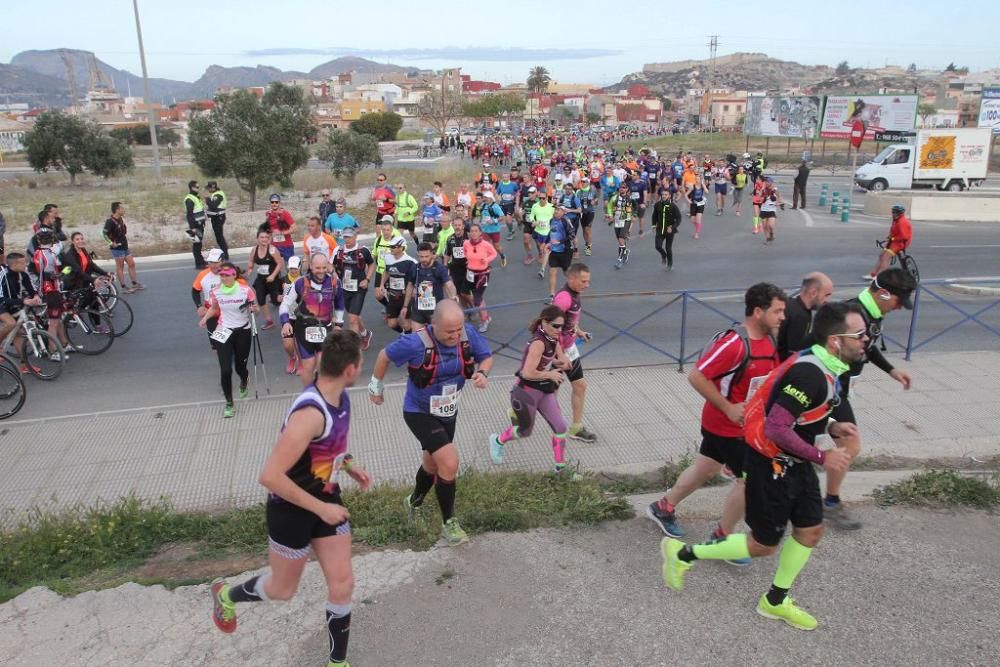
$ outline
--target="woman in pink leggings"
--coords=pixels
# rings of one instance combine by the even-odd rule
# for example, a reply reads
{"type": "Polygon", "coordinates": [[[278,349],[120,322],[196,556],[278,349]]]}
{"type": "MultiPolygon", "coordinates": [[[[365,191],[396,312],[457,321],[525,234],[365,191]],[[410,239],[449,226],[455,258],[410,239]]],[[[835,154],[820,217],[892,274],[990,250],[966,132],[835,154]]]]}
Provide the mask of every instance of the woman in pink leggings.
{"type": "Polygon", "coordinates": [[[518,379],[511,391],[511,405],[516,415],[516,426],[509,426],[500,434],[492,434],[490,444],[490,455],[494,463],[499,465],[503,462],[506,445],[513,440],[530,436],[534,426],[536,414],[540,414],[552,430],[551,441],[556,473],[562,472],[566,468],[565,453],[567,423],[561,412],[556,393],[565,377],[561,371],[570,369],[571,364],[559,343],[560,334],[565,324],[565,313],[559,307],[550,305],[545,307],[529,327],[531,338],[524,352],[520,368],[516,374],[518,379]]]}

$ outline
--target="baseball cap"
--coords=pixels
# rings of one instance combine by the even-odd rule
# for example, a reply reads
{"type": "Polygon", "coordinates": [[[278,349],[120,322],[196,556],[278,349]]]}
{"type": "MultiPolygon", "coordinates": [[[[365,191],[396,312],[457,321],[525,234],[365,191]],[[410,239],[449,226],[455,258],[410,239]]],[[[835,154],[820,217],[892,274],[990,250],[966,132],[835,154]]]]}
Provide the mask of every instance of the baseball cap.
{"type": "Polygon", "coordinates": [[[390,248],[401,247],[406,247],[406,240],[401,236],[396,237],[389,241],[388,245],[390,248]]]}
{"type": "Polygon", "coordinates": [[[884,270],[877,275],[872,284],[876,289],[884,289],[890,293],[899,297],[901,305],[908,310],[913,310],[912,292],[917,288],[917,283],[914,277],[907,271],[898,267],[884,270]]]}
{"type": "Polygon", "coordinates": [[[287,265],[289,269],[300,269],[301,265],[301,258],[297,256],[292,256],[294,257],[289,258],[287,265]]]}
{"type": "Polygon", "coordinates": [[[208,251],[205,258],[207,262],[221,262],[223,258],[223,253],[221,249],[215,248],[208,251]]]}
{"type": "Polygon", "coordinates": [[[563,175],[562,174],[557,172],[554,177],[556,179],[554,180],[561,181],[563,177],[563,175]]]}
{"type": "Polygon", "coordinates": [[[270,195],[269,200],[271,202],[280,202],[281,198],[279,194],[275,193],[270,195]]]}
{"type": "Polygon", "coordinates": [[[528,188],[528,192],[531,193],[533,192],[537,192],[537,188],[534,186],[532,186],[528,188]]]}
{"type": "Polygon", "coordinates": [[[482,193],[482,197],[489,199],[494,199],[495,197],[494,193],[491,191],[486,191],[482,193]]]}
{"type": "Polygon", "coordinates": [[[353,227],[347,227],[341,231],[341,237],[356,237],[356,229],[353,227]]]}
{"type": "Polygon", "coordinates": [[[380,217],[379,220],[380,223],[387,223],[391,224],[395,222],[394,221],[392,215],[387,214],[380,217]]]}

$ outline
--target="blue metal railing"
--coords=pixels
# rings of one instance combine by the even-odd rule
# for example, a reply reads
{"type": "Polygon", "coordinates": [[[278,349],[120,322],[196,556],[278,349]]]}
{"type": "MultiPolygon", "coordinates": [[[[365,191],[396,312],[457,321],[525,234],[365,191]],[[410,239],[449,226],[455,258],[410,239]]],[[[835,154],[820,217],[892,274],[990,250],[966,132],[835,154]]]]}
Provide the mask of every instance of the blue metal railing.
{"type": "MultiPolygon", "coordinates": [[[[728,288],[724,289],[708,289],[585,294],[584,306],[603,299],[646,298],[665,299],[630,323],[621,325],[586,308],[582,310],[587,322],[596,322],[610,329],[610,334],[598,343],[590,346],[581,354],[581,358],[591,357],[618,339],[628,339],[655,353],[667,363],[677,363],[679,372],[683,372],[685,365],[697,358],[703,348],[704,339],[702,333],[695,345],[691,345],[691,306],[697,306],[720,319],[727,325],[743,319],[741,314],[729,313],[707,301],[709,295],[729,295],[738,300],[745,288],[728,288]],[[649,340],[638,333],[636,329],[680,302],[680,336],[675,338],[676,352],[664,344],[664,340],[649,340]]],[[[923,280],[913,295],[914,308],[910,313],[905,342],[882,332],[885,343],[903,352],[906,360],[910,360],[913,352],[954,331],[967,322],[973,322],[1000,340],[1000,329],[981,318],[1000,303],[1000,295],[977,296],[989,302],[974,309],[957,304],[943,289],[954,282],[945,280],[923,280]],[[918,334],[924,293],[962,317],[940,330],[927,334],[921,340],[918,334]]],[[[505,339],[486,337],[495,346],[493,354],[520,361],[522,350],[514,347],[517,340],[526,336],[527,328],[520,328],[505,339]]],[[[532,299],[487,306],[491,311],[543,304],[545,299],[532,299]]],[[[962,279],[963,284],[997,284],[996,279],[962,279]]],[[[868,283],[855,283],[842,286],[863,289],[868,283]]],[[[478,308],[470,308],[465,312],[474,313],[478,308]]]]}

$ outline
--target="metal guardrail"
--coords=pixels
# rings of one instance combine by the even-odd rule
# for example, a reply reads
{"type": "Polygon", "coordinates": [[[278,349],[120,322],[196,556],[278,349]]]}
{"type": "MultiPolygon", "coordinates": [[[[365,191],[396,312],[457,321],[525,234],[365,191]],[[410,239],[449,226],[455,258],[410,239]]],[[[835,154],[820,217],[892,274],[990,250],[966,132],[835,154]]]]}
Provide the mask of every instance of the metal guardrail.
{"type": "MultiPolygon", "coordinates": [[[[742,303],[738,312],[727,312],[707,301],[710,296],[730,296],[738,300],[745,288],[726,288],[722,289],[708,289],[585,294],[583,314],[589,322],[596,322],[610,329],[610,334],[598,343],[586,346],[580,358],[592,357],[618,339],[629,339],[662,358],[664,363],[676,363],[679,372],[683,372],[685,365],[696,359],[703,349],[704,338],[700,335],[697,343],[692,342],[691,326],[692,310],[695,306],[718,318],[720,329],[742,319],[742,303]],[[603,299],[620,299],[632,297],[662,297],[663,301],[625,325],[613,322],[587,308],[587,304],[603,299]],[[636,328],[678,304],[680,309],[680,331],[677,337],[665,336],[663,340],[648,340],[636,332],[636,328]],[[673,346],[664,343],[665,339],[671,341],[673,346]]],[[[979,304],[973,309],[956,303],[944,289],[952,282],[945,280],[923,280],[913,295],[914,307],[910,314],[905,342],[882,332],[885,343],[903,352],[906,360],[910,360],[914,352],[969,322],[976,324],[1000,340],[1000,329],[983,319],[983,315],[1000,305],[1000,296],[971,297],[988,300],[986,305],[979,304]],[[922,303],[929,297],[955,311],[961,318],[944,328],[921,337],[918,333],[922,303]]],[[[516,341],[527,336],[527,328],[521,328],[505,339],[486,337],[494,346],[493,354],[520,361],[522,352],[516,341]]],[[[487,306],[489,312],[533,305],[541,307],[546,299],[531,299],[487,306]]],[[[997,280],[963,279],[963,284],[994,284],[997,280]]],[[[863,289],[868,283],[851,283],[842,286],[863,289]]],[[[478,308],[469,308],[466,313],[476,313],[478,308]]]]}

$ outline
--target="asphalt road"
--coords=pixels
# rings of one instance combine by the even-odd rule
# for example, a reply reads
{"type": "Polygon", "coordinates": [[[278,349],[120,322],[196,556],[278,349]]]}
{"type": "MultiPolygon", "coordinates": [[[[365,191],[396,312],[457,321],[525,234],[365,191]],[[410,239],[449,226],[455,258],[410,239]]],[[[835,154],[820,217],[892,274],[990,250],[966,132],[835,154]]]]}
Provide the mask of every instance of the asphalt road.
{"type": "MultiPolygon", "coordinates": [[[[594,231],[594,256],[584,259],[592,270],[591,294],[608,293],[626,294],[617,298],[588,298],[584,326],[594,334],[594,341],[582,351],[592,351],[587,367],[663,363],[671,359],[650,347],[624,336],[608,342],[615,324],[622,329],[664,305],[671,296],[635,296],[637,292],[737,288],[737,293],[695,295],[706,304],[688,302],[686,354],[694,353],[711,335],[742,315],[741,292],[747,285],[764,280],[791,287],[808,271],[823,270],[834,278],[840,296],[853,296],[861,287],[842,285],[859,282],[875,261],[874,241],[886,234],[889,222],[855,214],[849,224],[816,209],[780,212],[776,243],[764,247],[759,236],[750,235],[750,217],[713,216],[711,203],[700,241],[693,240],[687,217],[675,242],[675,272],[664,273],[650,235],[632,240],[632,261],[621,271],[614,270],[615,242],[608,227],[598,222],[594,231]]],[[[72,357],[62,377],[48,384],[29,378],[29,398],[18,419],[221,400],[217,364],[203,331],[196,328],[196,315],[189,294],[194,272],[189,260],[150,264],[140,258],[137,264],[147,291],[127,297],[137,316],[134,328],[100,357],[72,357]]],[[[916,223],[912,254],[918,259],[923,279],[999,275],[1000,224],[950,223],[916,223]]],[[[492,304],[546,298],[548,285],[521,264],[524,252],[519,243],[508,250],[512,261],[506,269],[495,268],[486,300],[492,304]]],[[[488,336],[498,344],[514,337],[514,351],[506,350],[496,369],[511,373],[520,349],[518,333],[542,306],[537,302],[494,311],[495,319],[488,336]]],[[[682,304],[678,301],[642,322],[631,332],[661,350],[677,356],[681,337],[682,304]]],[[[296,392],[301,383],[283,373],[285,363],[277,329],[262,334],[264,354],[272,395],[296,392]]],[[[970,322],[932,342],[922,350],[959,350],[996,348],[997,338],[970,322]]],[[[916,339],[922,340],[961,318],[956,311],[924,293],[916,339]]],[[[379,306],[370,295],[363,314],[377,334],[365,364],[368,370],[378,348],[391,340],[390,332],[381,322],[379,306]]],[[[933,289],[966,311],[993,303],[991,298],[959,295],[937,286],[933,289]]],[[[906,311],[889,315],[886,333],[896,340],[905,341],[910,319],[906,311]]],[[[983,314],[983,321],[1000,330],[1000,307],[983,314]]],[[[818,191],[823,179],[815,178],[811,185],[818,191]]],[[[388,379],[402,379],[402,372],[394,371],[388,379]]]]}

